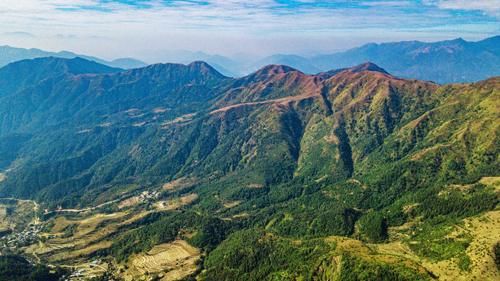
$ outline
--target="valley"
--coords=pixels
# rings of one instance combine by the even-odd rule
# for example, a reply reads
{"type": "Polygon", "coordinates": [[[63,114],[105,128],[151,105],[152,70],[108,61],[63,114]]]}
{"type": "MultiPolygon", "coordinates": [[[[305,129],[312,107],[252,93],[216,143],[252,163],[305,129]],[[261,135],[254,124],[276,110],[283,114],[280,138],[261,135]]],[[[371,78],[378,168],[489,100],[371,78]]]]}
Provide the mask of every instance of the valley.
{"type": "MultiPolygon", "coordinates": [[[[38,209],[38,204],[29,200],[19,200],[8,198],[0,199],[4,204],[0,205],[0,219],[3,231],[0,240],[4,255],[13,253],[23,255],[34,262],[43,263],[51,267],[58,267],[72,271],[67,280],[85,280],[105,274],[120,276],[125,280],[136,280],[145,276],[159,276],[160,280],[179,280],[197,272],[201,254],[200,250],[192,246],[182,239],[183,235],[191,236],[187,234],[178,235],[179,239],[172,242],[158,245],[146,253],[131,256],[129,262],[123,264],[117,263],[112,259],[95,257],[98,253],[108,249],[113,245],[113,240],[120,232],[130,228],[139,221],[150,215],[166,211],[172,211],[191,204],[198,196],[194,193],[162,201],[158,199],[160,193],[156,191],[145,191],[136,196],[124,195],[122,199],[117,199],[94,206],[80,209],[64,209],[60,208],[53,210],[45,209],[42,213],[38,209]],[[19,218],[24,216],[24,221],[19,218]],[[39,214],[43,219],[38,218],[39,214]]],[[[172,190],[190,183],[190,180],[179,180],[164,185],[161,189],[172,190]]]]}
{"type": "Polygon", "coordinates": [[[0,155],[7,155],[0,185],[0,230],[3,256],[21,256],[33,264],[42,264],[72,280],[279,280],[459,280],[498,278],[499,212],[500,184],[498,172],[500,79],[496,77],[475,83],[440,85],[430,82],[397,78],[372,63],[310,76],[287,66],[271,65],[238,80],[223,76],[206,63],[152,65],[144,68],[121,71],[80,59],[41,58],[9,65],[1,69],[0,86],[0,141],[0,155]]]}
{"type": "MultiPolygon", "coordinates": [[[[118,232],[131,228],[133,224],[153,213],[171,211],[192,203],[197,197],[191,194],[166,201],[158,200],[158,192],[145,192],[139,195],[83,209],[61,210],[44,212],[45,219],[41,220],[36,217],[38,208],[33,201],[6,199],[1,200],[6,203],[3,208],[12,207],[11,212],[31,219],[11,233],[0,240],[7,247],[36,261],[54,266],[70,269],[72,273],[67,280],[79,280],[106,275],[119,277],[125,280],[136,280],[145,276],[159,280],[179,280],[198,272],[201,252],[187,242],[194,235],[180,230],[176,240],[154,246],[146,253],[135,254],[129,257],[127,263],[118,263],[112,259],[99,257],[98,253],[110,248],[118,232]],[[104,211],[109,205],[114,205],[114,211],[104,211]]],[[[370,263],[381,263],[410,268],[425,275],[429,274],[439,280],[479,280],[485,277],[489,280],[496,280],[499,276],[496,270],[494,248],[500,239],[500,210],[494,210],[479,216],[465,219],[454,226],[449,226],[445,238],[459,241],[465,237],[469,237],[466,255],[468,262],[468,271],[462,271],[459,257],[455,256],[437,262],[413,251],[412,247],[421,242],[415,239],[411,229],[424,223],[416,221],[405,226],[389,228],[390,241],[380,244],[365,243],[359,240],[338,236],[326,237],[324,241],[333,249],[329,254],[335,258],[338,267],[344,255],[353,255],[370,263]]],[[[494,189],[500,195],[500,181],[497,176],[480,179],[480,182],[494,189]]],[[[170,190],[193,182],[186,179],[182,179],[162,185],[160,190],[170,190]]],[[[444,242],[438,239],[428,241],[430,247],[435,247],[444,242]]],[[[233,208],[241,203],[226,203],[223,208],[233,208]]],[[[290,241],[296,245],[309,242],[302,239],[290,241]]],[[[1,221],[9,228],[7,217],[4,214],[1,221]]],[[[342,274],[342,267],[331,269],[338,274],[342,274]]]]}

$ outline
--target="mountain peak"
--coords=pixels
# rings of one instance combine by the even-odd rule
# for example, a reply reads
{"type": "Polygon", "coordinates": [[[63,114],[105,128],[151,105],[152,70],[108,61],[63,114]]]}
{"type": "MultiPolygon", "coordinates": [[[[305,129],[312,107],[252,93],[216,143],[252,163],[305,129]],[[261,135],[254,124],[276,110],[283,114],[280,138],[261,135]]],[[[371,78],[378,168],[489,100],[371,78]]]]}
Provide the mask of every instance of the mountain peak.
{"type": "Polygon", "coordinates": [[[210,74],[219,76],[223,76],[217,70],[207,63],[203,61],[195,61],[188,64],[174,63],[158,63],[149,65],[145,67],[139,69],[139,70],[144,69],[153,69],[158,71],[161,70],[178,71],[182,70],[194,72],[200,72],[206,74],[210,74]]]}
{"type": "Polygon", "coordinates": [[[365,63],[349,68],[346,70],[355,73],[361,72],[364,71],[369,71],[378,72],[386,74],[390,74],[387,71],[382,68],[371,62],[365,62],[365,63]]]}
{"type": "Polygon", "coordinates": [[[186,65],[178,63],[162,63],[149,65],[145,67],[130,70],[125,73],[127,75],[131,73],[136,76],[140,76],[147,77],[148,80],[153,81],[169,81],[175,84],[181,84],[188,81],[194,82],[202,84],[211,83],[222,80],[227,79],[227,78],[216,70],[206,62],[196,61],[186,65]]]}
{"type": "Polygon", "coordinates": [[[216,69],[206,62],[204,61],[194,61],[187,65],[191,70],[194,70],[199,71],[204,74],[209,74],[211,75],[223,77],[223,75],[216,70],[216,69]]]}
{"type": "Polygon", "coordinates": [[[461,37],[457,38],[454,39],[448,41],[450,42],[453,43],[466,43],[468,42],[461,37]]]}
{"type": "Polygon", "coordinates": [[[111,60],[111,65],[115,67],[123,68],[124,69],[128,69],[139,68],[147,66],[147,63],[144,62],[133,58],[127,58],[129,57],[125,58],[119,58],[112,61],[111,60]]]}
{"type": "Polygon", "coordinates": [[[240,79],[240,82],[245,81],[249,82],[273,80],[279,76],[284,76],[289,73],[294,73],[303,75],[302,72],[291,67],[285,65],[275,64],[270,64],[240,79]]]}
{"type": "Polygon", "coordinates": [[[194,61],[188,64],[188,66],[192,67],[205,68],[212,68],[207,62],[199,60],[195,61],[194,61]]]}
{"type": "MultiPolygon", "coordinates": [[[[15,62],[9,64],[0,69],[0,84],[3,83],[7,85],[4,89],[6,93],[22,86],[31,85],[43,80],[64,75],[98,74],[113,73],[121,71],[121,69],[109,67],[101,64],[78,57],[69,59],[54,57],[41,57],[43,58],[28,59],[15,62]]],[[[0,96],[5,93],[0,92],[0,96]]]]}
{"type": "Polygon", "coordinates": [[[273,75],[284,74],[290,72],[299,71],[291,67],[284,65],[271,64],[264,67],[257,71],[256,74],[262,75],[266,75],[268,76],[273,75]]]}

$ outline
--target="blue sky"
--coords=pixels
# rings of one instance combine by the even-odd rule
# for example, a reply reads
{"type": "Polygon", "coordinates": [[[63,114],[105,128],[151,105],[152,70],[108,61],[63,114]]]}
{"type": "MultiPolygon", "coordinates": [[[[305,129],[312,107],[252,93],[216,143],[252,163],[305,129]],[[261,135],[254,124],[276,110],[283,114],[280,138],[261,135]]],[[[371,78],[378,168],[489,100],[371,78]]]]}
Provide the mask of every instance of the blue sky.
{"type": "Polygon", "coordinates": [[[430,0],[408,1],[378,0],[341,1],[333,0],[255,0],[251,1],[231,0],[8,0],[1,0],[0,5],[0,45],[6,44],[23,47],[34,47],[51,50],[69,50],[109,58],[131,56],[150,61],[160,60],[180,50],[197,51],[227,55],[245,53],[260,56],[276,53],[297,53],[302,55],[331,52],[356,46],[369,42],[412,40],[432,41],[462,37],[469,40],[475,40],[494,35],[500,34],[500,0],[430,0]]]}

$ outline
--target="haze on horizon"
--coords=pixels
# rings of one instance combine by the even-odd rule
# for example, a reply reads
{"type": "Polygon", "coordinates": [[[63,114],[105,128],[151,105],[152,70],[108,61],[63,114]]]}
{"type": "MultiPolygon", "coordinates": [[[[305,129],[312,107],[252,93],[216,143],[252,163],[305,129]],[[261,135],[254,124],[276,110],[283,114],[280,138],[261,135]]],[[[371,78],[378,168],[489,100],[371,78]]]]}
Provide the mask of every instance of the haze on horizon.
{"type": "Polygon", "coordinates": [[[365,43],[410,40],[434,41],[461,37],[467,40],[478,40],[500,33],[500,0],[423,0],[419,1],[367,0],[352,1],[302,0],[255,0],[251,1],[231,0],[64,0],[2,0],[0,4],[0,44],[26,48],[37,48],[53,51],[67,50],[110,59],[121,57],[132,57],[151,62],[161,61],[181,51],[200,51],[228,56],[246,54],[254,56],[263,56],[279,53],[291,53],[303,55],[332,52],[358,46],[365,43]]]}

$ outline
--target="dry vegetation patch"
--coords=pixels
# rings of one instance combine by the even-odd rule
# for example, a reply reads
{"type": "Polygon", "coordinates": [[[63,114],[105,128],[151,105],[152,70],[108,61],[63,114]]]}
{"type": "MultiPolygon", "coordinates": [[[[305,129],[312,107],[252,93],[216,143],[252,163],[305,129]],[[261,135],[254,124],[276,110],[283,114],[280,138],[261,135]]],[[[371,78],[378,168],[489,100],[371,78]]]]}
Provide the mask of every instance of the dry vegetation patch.
{"type": "Polygon", "coordinates": [[[129,198],[122,201],[118,204],[118,208],[121,209],[137,205],[138,204],[142,201],[140,197],[141,196],[135,196],[130,198],[129,198]]]}
{"type": "Polygon", "coordinates": [[[229,202],[225,202],[224,201],[223,206],[228,209],[231,208],[238,206],[240,203],[241,205],[241,201],[227,201],[229,202]]]}
{"type": "Polygon", "coordinates": [[[191,193],[177,198],[171,199],[164,201],[159,201],[154,204],[154,207],[158,210],[163,211],[174,210],[190,204],[195,201],[198,197],[199,196],[195,193],[191,193]]]}
{"type": "Polygon", "coordinates": [[[405,245],[399,242],[383,244],[366,244],[358,240],[344,237],[333,236],[326,238],[326,241],[336,245],[335,254],[349,253],[366,261],[379,262],[396,265],[397,264],[411,268],[421,273],[425,273],[426,271],[424,267],[420,264],[417,256],[405,245]]]}
{"type": "Polygon", "coordinates": [[[69,251],[65,251],[58,253],[54,254],[51,256],[51,260],[58,261],[62,261],[66,260],[70,261],[74,260],[78,258],[86,257],[99,250],[110,248],[113,242],[111,241],[102,241],[94,244],[86,245],[85,247],[78,249],[69,251]]]}
{"type": "MultiPolygon", "coordinates": [[[[97,229],[99,225],[112,220],[117,221],[125,217],[128,214],[124,212],[118,212],[120,213],[104,214],[97,214],[88,218],[78,222],[78,227],[75,233],[74,238],[82,237],[89,234],[93,232],[97,229]]],[[[98,231],[102,233],[102,230],[98,231]]],[[[103,227],[103,229],[105,228],[107,227],[103,227]]]]}
{"type": "Polygon", "coordinates": [[[3,205],[0,205],[0,232],[1,232],[5,231],[9,229],[9,225],[10,225],[8,221],[7,220],[7,207],[3,205]]]}
{"type": "Polygon", "coordinates": [[[170,182],[166,183],[162,186],[163,190],[169,191],[180,190],[190,187],[196,184],[199,181],[195,178],[192,178],[182,177],[177,179],[170,182]]]}
{"type": "Polygon", "coordinates": [[[153,109],[153,113],[160,114],[158,113],[163,113],[167,111],[167,109],[162,107],[158,107],[153,109]]]}
{"type": "Polygon", "coordinates": [[[137,255],[131,258],[128,265],[128,269],[124,274],[124,280],[138,280],[139,277],[154,274],[160,277],[160,280],[166,281],[169,280],[180,280],[195,272],[197,268],[196,264],[200,257],[200,251],[196,248],[193,247],[183,240],[177,240],[171,243],[161,244],[156,246],[147,253],[137,255]]]}
{"type": "Polygon", "coordinates": [[[262,184],[257,183],[253,183],[248,185],[247,184],[247,188],[252,189],[259,189],[264,188],[264,185],[262,184]]]}
{"type": "Polygon", "coordinates": [[[482,216],[468,219],[465,220],[465,231],[469,231],[473,238],[473,239],[468,248],[466,253],[469,257],[471,261],[471,266],[470,279],[462,279],[465,280],[500,280],[500,274],[495,263],[495,253],[492,251],[495,245],[500,242],[500,211],[496,211],[488,212],[482,216]]]}
{"type": "Polygon", "coordinates": [[[484,177],[478,182],[485,185],[494,187],[496,191],[500,191],[500,177],[484,177]]]}
{"type": "Polygon", "coordinates": [[[64,216],[57,216],[53,221],[53,225],[50,231],[51,234],[57,234],[63,232],[66,228],[75,223],[74,221],[69,220],[64,216]]]}
{"type": "Polygon", "coordinates": [[[162,125],[162,127],[165,127],[174,124],[182,123],[187,122],[192,120],[196,114],[190,113],[192,114],[186,114],[169,121],[164,122],[162,125]]]}
{"type": "Polygon", "coordinates": [[[500,240],[500,211],[496,210],[484,214],[480,216],[469,218],[464,220],[462,225],[455,226],[453,231],[447,237],[457,240],[461,237],[471,237],[471,241],[465,253],[470,261],[469,270],[463,270],[459,268],[459,260],[453,258],[448,260],[434,261],[419,257],[407,246],[399,242],[371,245],[378,253],[400,257],[418,263],[430,272],[437,276],[439,280],[455,280],[459,281],[480,280],[500,280],[500,274],[495,263],[495,258],[494,247],[500,240]]]}

